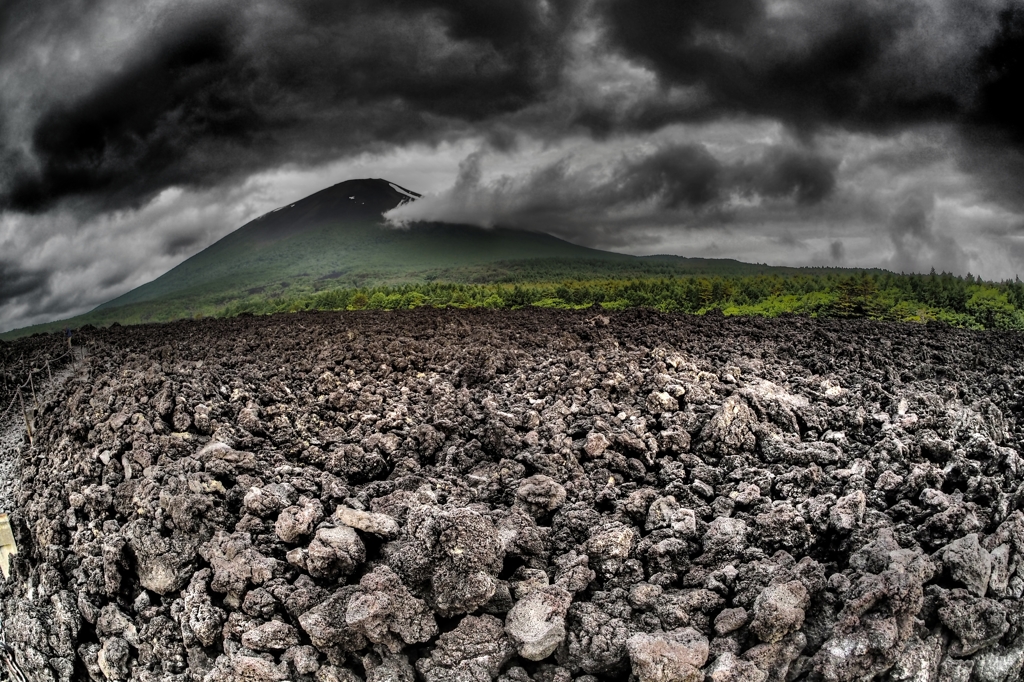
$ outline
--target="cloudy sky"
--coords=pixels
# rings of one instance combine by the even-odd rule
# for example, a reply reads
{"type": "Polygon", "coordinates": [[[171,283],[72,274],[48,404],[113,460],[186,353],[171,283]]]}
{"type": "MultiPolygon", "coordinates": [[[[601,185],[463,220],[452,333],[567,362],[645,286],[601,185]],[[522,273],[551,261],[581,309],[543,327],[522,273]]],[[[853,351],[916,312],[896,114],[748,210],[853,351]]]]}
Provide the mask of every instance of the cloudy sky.
{"type": "Polygon", "coordinates": [[[943,270],[1001,280],[1024,274],[1024,107],[1014,99],[1024,88],[1024,2],[1016,0],[215,0],[4,0],[0,6],[0,330],[77,314],[150,280],[256,216],[332,184],[355,177],[383,177],[428,195],[388,216],[396,224],[429,218],[546,231],[579,243],[637,254],[670,253],[792,265],[880,266],[899,271],[943,270]]]}

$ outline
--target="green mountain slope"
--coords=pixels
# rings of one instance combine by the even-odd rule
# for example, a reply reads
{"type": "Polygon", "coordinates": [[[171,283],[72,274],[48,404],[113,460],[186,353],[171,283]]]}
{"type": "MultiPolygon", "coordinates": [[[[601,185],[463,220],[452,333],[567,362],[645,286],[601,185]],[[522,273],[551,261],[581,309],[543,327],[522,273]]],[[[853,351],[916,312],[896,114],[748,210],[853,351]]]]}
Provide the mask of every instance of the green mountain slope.
{"type": "Polygon", "coordinates": [[[553,258],[622,260],[630,257],[588,249],[543,234],[442,224],[419,225],[412,229],[399,229],[382,225],[380,214],[411,198],[384,180],[353,180],[336,185],[254,220],[157,279],[99,307],[98,311],[157,301],[195,307],[219,305],[251,295],[273,296],[329,287],[426,281],[443,269],[477,266],[503,260],[553,258]]]}
{"type": "Polygon", "coordinates": [[[555,281],[564,279],[627,278],[688,274],[735,275],[806,273],[813,270],[763,266],[722,259],[695,259],[672,256],[637,257],[582,247],[543,233],[426,222],[404,230],[382,224],[381,213],[420,196],[383,179],[367,179],[346,181],[257,218],[156,279],[77,317],[0,334],[4,339],[71,326],[162,321],[211,314],[246,301],[296,298],[329,289],[440,282],[470,283],[555,281]]]}

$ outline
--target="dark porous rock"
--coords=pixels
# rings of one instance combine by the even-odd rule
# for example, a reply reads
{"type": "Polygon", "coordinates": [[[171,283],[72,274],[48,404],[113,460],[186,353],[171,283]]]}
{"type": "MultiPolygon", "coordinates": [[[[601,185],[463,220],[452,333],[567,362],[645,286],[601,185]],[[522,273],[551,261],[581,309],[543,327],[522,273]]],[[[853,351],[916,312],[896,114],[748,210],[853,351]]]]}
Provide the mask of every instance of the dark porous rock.
{"type": "Polygon", "coordinates": [[[396,537],[399,533],[400,527],[395,519],[385,514],[375,513],[351,509],[340,505],[332,517],[336,522],[363,532],[368,533],[390,539],[396,537]]]}
{"type": "Polygon", "coordinates": [[[366,547],[352,528],[345,526],[320,528],[306,550],[305,563],[309,573],[313,578],[330,579],[348,575],[366,560],[366,547]]]}
{"type": "Polygon", "coordinates": [[[725,399],[712,417],[701,430],[700,441],[697,450],[698,454],[716,459],[724,456],[753,451],[755,446],[758,427],[758,420],[755,414],[740,396],[734,395],[725,399]]]}
{"type": "Polygon", "coordinates": [[[33,444],[8,420],[9,446],[0,458],[0,500],[19,548],[0,590],[2,634],[28,679],[50,682],[611,682],[1012,682],[1024,675],[1024,368],[1024,335],[850,319],[769,319],[663,314],[653,311],[419,310],[302,313],[91,329],[78,367],[61,366],[62,338],[43,335],[0,345],[0,406],[35,366],[37,406],[33,444]],[[39,390],[47,361],[55,379],[39,390]]]}
{"type": "Polygon", "coordinates": [[[259,487],[253,487],[246,493],[243,502],[246,510],[253,515],[263,518],[275,515],[285,508],[295,503],[298,499],[298,495],[294,488],[288,483],[282,483],[259,487]]]}
{"type": "Polygon", "coordinates": [[[587,673],[620,674],[626,670],[626,642],[634,633],[629,620],[611,615],[592,603],[582,602],[573,604],[568,611],[568,632],[565,649],[559,654],[558,661],[568,664],[570,668],[587,673]]]}
{"type": "Polygon", "coordinates": [[[459,507],[447,509],[430,506],[421,506],[410,510],[402,538],[408,540],[392,564],[411,584],[429,582],[430,599],[436,611],[445,617],[473,611],[491,599],[497,586],[497,577],[503,566],[505,548],[497,529],[489,518],[475,510],[459,507]],[[424,568],[413,571],[406,562],[410,554],[421,561],[424,568]]]}
{"type": "Polygon", "coordinates": [[[298,621],[314,646],[323,651],[328,651],[334,647],[338,647],[345,651],[357,651],[367,646],[367,641],[363,634],[347,622],[347,614],[350,603],[358,592],[358,588],[351,586],[340,589],[328,598],[299,616],[298,621]]]}
{"type": "Polygon", "coordinates": [[[542,474],[537,474],[521,481],[516,493],[517,500],[528,512],[535,516],[546,514],[555,510],[563,504],[566,498],[566,491],[564,487],[549,477],[542,474]]]}
{"type": "Polygon", "coordinates": [[[244,594],[250,586],[263,584],[271,578],[276,565],[273,559],[269,559],[252,547],[252,540],[248,534],[240,533],[229,534],[219,530],[214,538],[200,549],[200,554],[210,563],[213,573],[210,589],[215,592],[226,594],[225,602],[233,608],[240,608],[244,594]]]}
{"type": "Polygon", "coordinates": [[[952,655],[962,658],[999,641],[1009,628],[1006,608],[998,601],[966,594],[961,590],[953,590],[943,596],[943,604],[938,610],[939,619],[956,637],[949,650],[952,655]]]}
{"type": "Polygon", "coordinates": [[[349,627],[362,634],[373,643],[385,645],[394,652],[402,651],[403,643],[410,644],[426,642],[437,634],[438,628],[434,617],[425,603],[412,595],[393,571],[386,566],[379,566],[371,573],[366,574],[360,581],[358,589],[348,604],[345,619],[349,627]]]}
{"type": "Polygon", "coordinates": [[[419,660],[415,666],[427,682],[488,682],[497,678],[499,671],[514,655],[515,650],[505,633],[500,620],[491,616],[464,616],[455,629],[440,636],[434,649],[430,656],[419,660]]]}

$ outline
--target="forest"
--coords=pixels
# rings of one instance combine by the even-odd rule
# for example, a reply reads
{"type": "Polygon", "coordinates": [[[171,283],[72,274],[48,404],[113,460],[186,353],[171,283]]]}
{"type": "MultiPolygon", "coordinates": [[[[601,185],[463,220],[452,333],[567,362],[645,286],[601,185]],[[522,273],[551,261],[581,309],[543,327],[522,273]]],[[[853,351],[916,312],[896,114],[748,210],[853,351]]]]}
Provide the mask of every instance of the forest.
{"type": "Polygon", "coordinates": [[[974,277],[932,272],[926,275],[875,272],[820,272],[792,275],[763,274],[742,276],[717,275],[711,276],[691,275],[650,278],[577,279],[552,282],[436,283],[330,289],[297,297],[257,298],[235,302],[212,313],[217,317],[228,317],[244,313],[261,314],[315,310],[389,310],[421,307],[515,309],[530,307],[573,309],[597,308],[611,310],[644,307],[664,312],[681,312],[699,315],[718,310],[725,316],[753,315],[772,318],[787,314],[835,318],[859,318],[920,323],[933,322],[969,329],[1024,329],[1024,283],[1020,280],[992,283],[974,277]]]}

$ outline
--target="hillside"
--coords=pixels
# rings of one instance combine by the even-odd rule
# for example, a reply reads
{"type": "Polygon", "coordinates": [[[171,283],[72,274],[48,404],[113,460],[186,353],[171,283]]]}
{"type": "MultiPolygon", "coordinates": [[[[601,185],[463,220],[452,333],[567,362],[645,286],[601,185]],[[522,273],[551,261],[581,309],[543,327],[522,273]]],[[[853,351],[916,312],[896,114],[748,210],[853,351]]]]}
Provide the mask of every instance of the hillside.
{"type": "Polygon", "coordinates": [[[498,229],[487,230],[461,225],[425,224],[406,230],[382,225],[380,214],[419,195],[380,179],[346,181],[257,218],[150,283],[100,306],[97,310],[110,310],[145,302],[161,302],[160,308],[171,306],[198,310],[209,304],[218,305],[252,295],[271,296],[342,286],[427,281],[436,277],[439,270],[480,265],[502,260],[545,258],[580,258],[622,260],[629,257],[588,249],[541,234],[498,229]]]}
{"type": "Polygon", "coordinates": [[[383,225],[380,214],[420,195],[380,178],[345,181],[257,218],[156,279],[77,317],[7,332],[1,338],[12,338],[87,324],[100,325],[164,321],[220,313],[227,308],[285,299],[292,300],[327,290],[437,282],[476,283],[548,282],[572,279],[659,277],[687,274],[725,275],[786,274],[814,272],[809,270],[748,264],[726,259],[704,259],[673,256],[637,257],[582,247],[546,234],[500,228],[490,229],[442,223],[419,223],[405,230],[383,225]]]}

